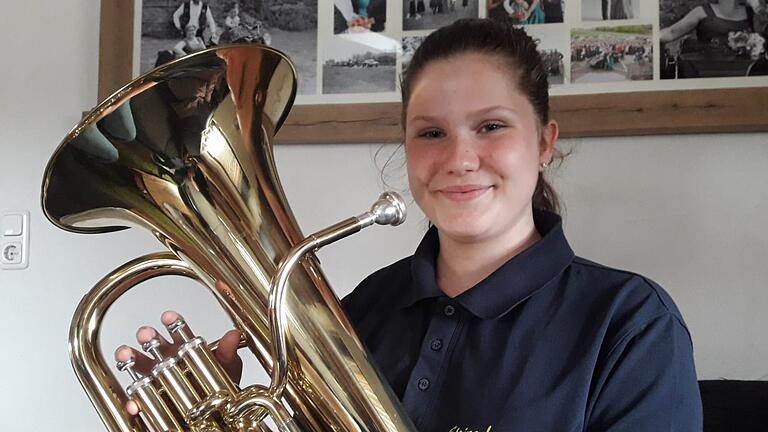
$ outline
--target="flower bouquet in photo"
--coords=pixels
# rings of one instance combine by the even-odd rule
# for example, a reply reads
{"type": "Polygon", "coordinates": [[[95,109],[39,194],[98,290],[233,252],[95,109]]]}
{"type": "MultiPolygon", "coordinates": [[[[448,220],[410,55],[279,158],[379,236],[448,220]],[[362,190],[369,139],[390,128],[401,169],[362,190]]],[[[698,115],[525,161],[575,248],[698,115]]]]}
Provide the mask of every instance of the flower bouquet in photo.
{"type": "Polygon", "coordinates": [[[375,23],[375,17],[367,17],[359,16],[348,22],[348,33],[357,33],[362,32],[369,31],[375,23]]]}
{"type": "Polygon", "coordinates": [[[753,60],[757,60],[765,57],[766,49],[765,47],[766,41],[760,34],[744,31],[740,31],[736,32],[730,32],[728,36],[728,47],[740,56],[749,57],[753,60]]]}

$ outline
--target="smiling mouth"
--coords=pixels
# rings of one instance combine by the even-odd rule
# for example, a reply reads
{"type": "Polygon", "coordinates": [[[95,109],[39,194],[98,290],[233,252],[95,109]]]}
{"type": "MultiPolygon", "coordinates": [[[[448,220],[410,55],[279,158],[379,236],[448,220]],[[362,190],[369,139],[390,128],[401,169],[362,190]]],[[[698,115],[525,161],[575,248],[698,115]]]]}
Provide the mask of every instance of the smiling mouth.
{"type": "Polygon", "coordinates": [[[439,194],[452,201],[463,202],[472,200],[484,194],[490,190],[493,186],[469,185],[464,186],[455,186],[443,188],[438,190],[439,194]]]}

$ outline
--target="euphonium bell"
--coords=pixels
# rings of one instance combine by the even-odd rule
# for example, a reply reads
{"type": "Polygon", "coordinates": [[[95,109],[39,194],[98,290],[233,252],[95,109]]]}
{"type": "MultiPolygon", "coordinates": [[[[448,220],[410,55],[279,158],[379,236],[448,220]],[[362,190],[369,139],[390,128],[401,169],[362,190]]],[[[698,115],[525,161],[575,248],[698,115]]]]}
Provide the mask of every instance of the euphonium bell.
{"type": "Polygon", "coordinates": [[[77,233],[103,233],[137,226],[149,229],[171,252],[151,254],[128,263],[109,274],[82,299],[70,328],[70,357],[78,377],[109,431],[180,430],[209,431],[266,431],[266,414],[283,431],[406,431],[415,429],[373,364],[322,273],[312,252],[374,223],[398,225],[404,218],[404,206],[396,194],[384,194],[369,211],[304,238],[294,219],[277,176],[272,151],[272,140],[287,116],[296,94],[295,70],[286,56],[275,50],[251,44],[210,49],[165,65],[131,82],[95,108],[70,133],[56,151],[47,167],[41,196],[45,214],[57,226],[77,233]],[[107,310],[121,294],[145,279],[170,274],[193,277],[209,288],[244,335],[244,342],[271,374],[271,385],[240,387],[231,381],[212,357],[209,344],[189,332],[181,321],[170,328],[185,340],[177,356],[162,358],[153,343],[143,347],[159,361],[149,377],[134,373],[129,362],[118,366],[135,379],[125,394],[103,357],[99,345],[100,324],[107,310]],[[142,407],[141,417],[132,417],[123,411],[130,396],[142,407]]]}

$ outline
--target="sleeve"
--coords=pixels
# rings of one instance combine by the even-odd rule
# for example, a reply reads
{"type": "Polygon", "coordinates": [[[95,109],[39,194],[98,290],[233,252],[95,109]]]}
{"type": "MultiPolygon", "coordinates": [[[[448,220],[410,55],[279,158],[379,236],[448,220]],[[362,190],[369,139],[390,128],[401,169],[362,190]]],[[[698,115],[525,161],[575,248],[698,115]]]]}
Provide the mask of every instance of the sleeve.
{"type": "Polygon", "coordinates": [[[702,406],[694,364],[692,344],[687,329],[677,316],[669,312],[646,321],[627,332],[610,350],[596,371],[591,392],[586,430],[590,432],[610,431],[655,432],[673,431],[677,432],[702,431],[702,406]]]}

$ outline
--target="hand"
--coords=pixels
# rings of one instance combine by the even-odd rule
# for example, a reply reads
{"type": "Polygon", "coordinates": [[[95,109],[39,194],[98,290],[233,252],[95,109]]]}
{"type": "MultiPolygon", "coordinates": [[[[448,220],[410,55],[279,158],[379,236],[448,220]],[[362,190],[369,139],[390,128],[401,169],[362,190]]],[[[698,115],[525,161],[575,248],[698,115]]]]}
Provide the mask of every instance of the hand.
{"type": "MultiPolygon", "coordinates": [[[[240,340],[240,332],[236,330],[230,330],[221,338],[217,348],[214,352],[214,356],[219,362],[230,377],[235,383],[239,383],[242,373],[242,360],[237,353],[240,340]]],[[[172,356],[176,354],[179,347],[183,342],[179,335],[173,334],[171,343],[151,326],[143,326],[136,332],[136,339],[140,345],[156,337],[160,342],[159,350],[163,356],[172,356]]],[[[156,364],[156,361],[143,353],[124,344],[115,351],[115,360],[124,362],[133,358],[135,362],[134,370],[142,375],[150,375],[152,367],[156,364]]],[[[166,326],[182,318],[176,311],[165,311],[161,317],[161,322],[166,326]]],[[[126,409],[130,415],[137,415],[139,411],[138,405],[130,400],[126,405],[126,409]]]]}

